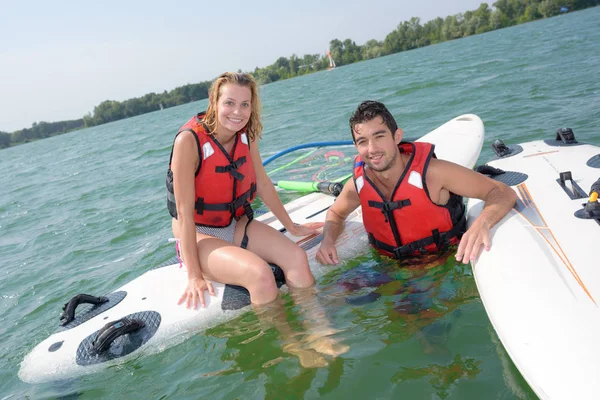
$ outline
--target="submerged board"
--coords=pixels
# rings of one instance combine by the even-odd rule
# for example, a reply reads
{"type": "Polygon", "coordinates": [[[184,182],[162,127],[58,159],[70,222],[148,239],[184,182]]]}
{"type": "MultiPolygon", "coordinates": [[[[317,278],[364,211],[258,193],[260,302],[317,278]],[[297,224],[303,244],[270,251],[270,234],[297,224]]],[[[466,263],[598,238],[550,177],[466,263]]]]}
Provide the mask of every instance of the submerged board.
{"type": "MultiPolygon", "coordinates": [[[[187,271],[177,263],[150,270],[107,296],[108,301],[93,307],[89,305],[80,306],[75,320],[62,327],[32,350],[22,362],[19,376],[24,382],[35,383],[63,379],[96,372],[107,366],[122,362],[141,353],[148,354],[159,352],[182,341],[191,335],[231,319],[248,310],[250,300],[246,289],[214,282],[216,297],[205,295],[207,307],[191,310],[176,304],[187,284],[187,271]],[[125,318],[143,321],[144,327],[136,331],[116,338],[101,352],[93,352],[92,345],[102,328],[108,323],[125,318]]],[[[439,158],[456,162],[467,167],[472,167],[479,156],[484,138],[483,122],[476,115],[463,115],[452,120],[419,139],[436,144],[436,153],[439,158]]],[[[336,198],[320,193],[313,193],[297,199],[285,205],[293,221],[299,223],[324,221],[327,210],[336,198]]],[[[348,217],[344,231],[337,242],[339,259],[349,259],[368,249],[368,242],[362,223],[362,215],[360,207],[348,217]]],[[[331,270],[332,266],[321,266],[314,259],[323,236],[317,235],[303,238],[289,237],[307,251],[312,271],[316,278],[331,270]]],[[[257,218],[277,229],[282,229],[282,225],[270,212],[257,218]]],[[[276,278],[282,279],[277,272],[276,278]]]]}
{"type": "MultiPolygon", "coordinates": [[[[494,178],[511,186],[518,195],[517,205],[492,229],[492,245],[489,252],[483,252],[473,264],[475,278],[485,308],[500,339],[516,366],[539,397],[546,399],[571,399],[597,398],[600,392],[600,271],[596,246],[600,243],[600,223],[593,219],[583,219],[578,217],[588,199],[590,188],[600,177],[600,147],[579,143],[567,145],[561,139],[531,142],[509,147],[510,154],[487,164],[507,172],[494,178]]],[[[483,205],[480,200],[470,199],[468,205],[468,219],[470,225],[480,213],[483,205]]]]}

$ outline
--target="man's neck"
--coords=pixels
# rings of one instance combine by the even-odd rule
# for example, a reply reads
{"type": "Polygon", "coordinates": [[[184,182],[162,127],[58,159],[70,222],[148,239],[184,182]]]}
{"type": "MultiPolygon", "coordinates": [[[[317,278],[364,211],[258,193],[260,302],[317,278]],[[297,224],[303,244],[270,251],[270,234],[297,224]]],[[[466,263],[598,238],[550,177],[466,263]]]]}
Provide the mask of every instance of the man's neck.
{"type": "Polygon", "coordinates": [[[370,169],[370,177],[374,184],[381,190],[385,193],[390,196],[398,181],[402,175],[406,167],[406,162],[403,157],[402,154],[398,154],[396,161],[392,167],[386,171],[382,171],[378,172],[370,169]]]}

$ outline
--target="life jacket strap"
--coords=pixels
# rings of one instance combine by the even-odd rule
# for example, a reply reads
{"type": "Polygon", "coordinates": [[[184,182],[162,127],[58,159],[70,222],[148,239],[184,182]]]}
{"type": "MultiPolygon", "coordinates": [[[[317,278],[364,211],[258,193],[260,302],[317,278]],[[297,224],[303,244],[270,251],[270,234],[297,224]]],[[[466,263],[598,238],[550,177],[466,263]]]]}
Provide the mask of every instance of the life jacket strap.
{"type": "Polygon", "coordinates": [[[380,202],[369,200],[368,203],[369,207],[380,209],[383,214],[385,218],[386,223],[393,219],[393,211],[398,210],[407,206],[411,205],[410,199],[405,199],[397,201],[389,202],[380,202]]]}
{"type": "Polygon", "coordinates": [[[463,216],[459,222],[448,231],[440,233],[438,229],[434,229],[431,236],[408,243],[399,247],[395,247],[389,244],[378,240],[370,233],[368,234],[369,243],[376,248],[391,254],[398,259],[416,255],[430,253],[425,247],[435,244],[438,251],[442,251],[450,245],[453,238],[460,238],[466,227],[466,220],[463,216]]]}
{"type": "Polygon", "coordinates": [[[204,202],[204,198],[197,198],[195,205],[195,209],[198,214],[201,215],[206,211],[228,211],[234,214],[238,208],[244,206],[253,196],[257,191],[257,187],[255,183],[253,183],[250,189],[242,194],[232,202],[226,203],[208,204],[204,202]]]}
{"type": "Polygon", "coordinates": [[[247,215],[248,220],[244,229],[244,235],[240,245],[241,248],[246,249],[247,249],[249,238],[247,234],[247,230],[249,225],[253,220],[254,214],[254,212],[249,202],[244,203],[245,213],[246,217],[247,215]]]}
{"type": "Polygon", "coordinates": [[[215,168],[215,172],[220,173],[228,173],[236,180],[240,181],[244,179],[244,175],[240,173],[237,169],[243,165],[246,161],[246,156],[243,156],[238,159],[234,161],[230,162],[230,164],[226,166],[218,166],[215,168]]]}

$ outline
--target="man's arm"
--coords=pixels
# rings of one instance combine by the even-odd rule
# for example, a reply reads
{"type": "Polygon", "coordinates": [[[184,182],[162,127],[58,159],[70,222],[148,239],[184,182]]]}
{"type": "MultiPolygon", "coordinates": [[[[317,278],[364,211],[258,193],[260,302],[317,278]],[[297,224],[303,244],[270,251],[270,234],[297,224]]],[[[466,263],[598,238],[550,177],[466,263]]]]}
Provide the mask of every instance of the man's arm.
{"type": "Polygon", "coordinates": [[[485,204],[481,213],[463,236],[459,245],[456,255],[456,259],[465,263],[474,260],[478,255],[483,245],[487,251],[491,248],[490,229],[506,215],[515,204],[517,197],[515,192],[505,184],[491,179],[482,174],[453,163],[442,160],[432,160],[427,178],[429,183],[430,176],[445,189],[456,194],[469,198],[477,198],[483,200],[485,204]]]}
{"type": "Polygon", "coordinates": [[[345,225],[345,221],[349,214],[355,210],[360,204],[360,200],[353,180],[351,178],[344,186],[342,191],[328,211],[327,210],[326,219],[323,231],[323,239],[320,247],[316,255],[316,259],[322,264],[335,264],[339,263],[335,246],[335,242],[343,231],[345,225]]]}

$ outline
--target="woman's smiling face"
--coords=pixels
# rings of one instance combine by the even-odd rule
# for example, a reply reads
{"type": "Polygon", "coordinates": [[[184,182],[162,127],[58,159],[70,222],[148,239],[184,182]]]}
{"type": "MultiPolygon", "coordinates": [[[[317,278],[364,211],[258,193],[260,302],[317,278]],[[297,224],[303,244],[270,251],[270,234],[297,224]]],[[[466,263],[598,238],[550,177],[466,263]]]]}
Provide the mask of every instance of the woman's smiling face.
{"type": "Polygon", "coordinates": [[[248,122],[251,115],[251,92],[250,88],[232,83],[228,83],[221,86],[217,109],[217,131],[223,134],[232,135],[244,128],[248,122]]]}

